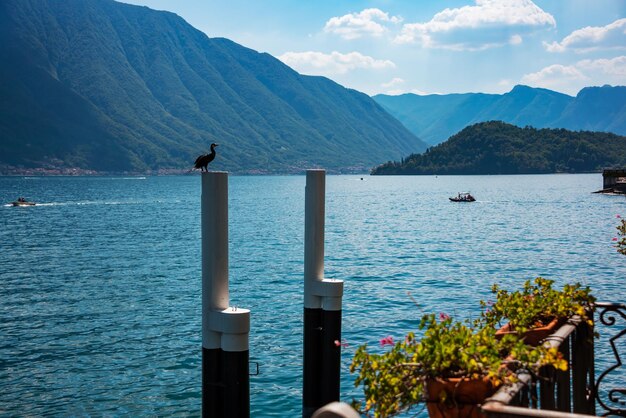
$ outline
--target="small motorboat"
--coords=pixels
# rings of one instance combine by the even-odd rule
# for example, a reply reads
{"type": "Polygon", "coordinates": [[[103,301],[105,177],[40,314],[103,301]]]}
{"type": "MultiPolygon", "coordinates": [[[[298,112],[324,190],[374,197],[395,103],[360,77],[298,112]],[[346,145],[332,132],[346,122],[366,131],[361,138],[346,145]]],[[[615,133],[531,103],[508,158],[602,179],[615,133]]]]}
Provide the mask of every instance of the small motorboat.
{"type": "Polygon", "coordinates": [[[16,201],[12,202],[12,206],[34,206],[37,204],[34,202],[29,201],[22,197],[19,197],[16,201]]]}
{"type": "Polygon", "coordinates": [[[455,197],[449,197],[450,201],[457,202],[474,202],[476,199],[468,192],[466,193],[460,193],[455,197]]]}

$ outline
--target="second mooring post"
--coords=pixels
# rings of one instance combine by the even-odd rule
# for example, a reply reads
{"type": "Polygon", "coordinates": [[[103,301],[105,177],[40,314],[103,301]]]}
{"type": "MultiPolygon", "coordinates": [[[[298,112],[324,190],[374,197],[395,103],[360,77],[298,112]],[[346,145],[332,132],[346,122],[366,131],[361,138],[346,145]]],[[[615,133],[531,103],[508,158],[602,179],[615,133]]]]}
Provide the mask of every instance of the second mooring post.
{"type": "Polygon", "coordinates": [[[201,214],[202,252],[202,415],[206,418],[250,418],[249,382],[249,342],[250,312],[246,309],[229,307],[228,268],[228,172],[204,172],[202,177],[201,214]]]}
{"type": "Polygon", "coordinates": [[[304,334],[303,397],[303,417],[308,418],[319,408],[331,402],[339,400],[340,390],[341,318],[341,305],[343,290],[343,280],[324,279],[324,239],[325,217],[325,170],[307,170],[305,194],[304,283],[304,334]]]}

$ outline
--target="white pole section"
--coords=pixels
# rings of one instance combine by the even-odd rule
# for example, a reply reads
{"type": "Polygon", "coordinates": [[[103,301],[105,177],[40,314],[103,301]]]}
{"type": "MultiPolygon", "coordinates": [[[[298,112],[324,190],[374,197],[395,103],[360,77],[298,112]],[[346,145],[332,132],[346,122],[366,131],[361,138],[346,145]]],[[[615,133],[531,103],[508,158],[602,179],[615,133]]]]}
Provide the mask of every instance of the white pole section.
{"type": "Polygon", "coordinates": [[[324,279],[325,199],[325,169],[311,169],[306,171],[305,202],[304,270],[304,307],[312,309],[322,308],[331,311],[340,311],[343,292],[343,280],[324,279]]]}
{"type": "Polygon", "coordinates": [[[317,170],[306,171],[305,202],[304,268],[304,321],[303,384],[303,418],[309,418],[315,410],[330,402],[339,400],[340,358],[341,320],[341,303],[343,291],[343,280],[324,279],[324,241],[325,219],[325,170],[317,170]]]}
{"type": "Polygon", "coordinates": [[[220,348],[220,334],[216,330],[212,330],[209,326],[211,311],[227,309],[229,304],[228,274],[228,172],[208,172],[202,174],[201,222],[202,234],[202,303],[203,311],[202,321],[203,335],[203,347],[210,349],[220,348]]]}
{"type": "Polygon", "coordinates": [[[202,415],[206,418],[249,418],[250,413],[249,390],[249,343],[250,311],[246,309],[229,307],[228,267],[228,172],[203,172],[202,176],[201,219],[202,253],[202,415]]]}
{"type": "Polygon", "coordinates": [[[305,198],[305,231],[304,246],[305,250],[304,259],[305,298],[304,303],[304,308],[321,308],[321,299],[315,295],[316,282],[322,282],[324,274],[324,247],[325,213],[325,170],[317,170],[307,170],[306,175],[305,198]]]}

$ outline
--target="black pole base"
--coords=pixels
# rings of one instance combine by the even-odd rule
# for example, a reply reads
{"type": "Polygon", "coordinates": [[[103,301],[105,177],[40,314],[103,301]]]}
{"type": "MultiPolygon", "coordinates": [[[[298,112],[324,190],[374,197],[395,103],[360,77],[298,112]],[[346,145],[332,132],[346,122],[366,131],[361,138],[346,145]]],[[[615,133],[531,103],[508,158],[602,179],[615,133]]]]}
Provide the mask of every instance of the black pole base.
{"type": "Polygon", "coordinates": [[[322,343],[321,347],[322,353],[321,384],[321,389],[320,396],[321,406],[340,400],[340,377],[341,355],[341,327],[342,311],[330,311],[322,310],[322,343]]]}
{"type": "Polygon", "coordinates": [[[209,349],[202,347],[202,415],[204,418],[224,416],[223,403],[219,401],[222,397],[223,384],[221,385],[219,374],[219,365],[221,362],[222,349],[209,349]]]}
{"type": "Polygon", "coordinates": [[[326,311],[322,309],[310,308],[304,308],[304,314],[303,403],[303,418],[310,418],[317,409],[331,402],[339,401],[340,393],[340,366],[341,346],[335,342],[341,341],[341,319],[342,311],[326,311]]]}
{"type": "Polygon", "coordinates": [[[322,360],[321,355],[322,319],[322,309],[304,308],[304,331],[303,372],[303,418],[309,418],[321,405],[321,390],[320,386],[321,376],[321,364],[322,360]]]}
{"type": "Polygon", "coordinates": [[[202,418],[250,418],[249,365],[249,351],[235,352],[230,352],[219,349],[207,349],[202,347],[202,418]]]}

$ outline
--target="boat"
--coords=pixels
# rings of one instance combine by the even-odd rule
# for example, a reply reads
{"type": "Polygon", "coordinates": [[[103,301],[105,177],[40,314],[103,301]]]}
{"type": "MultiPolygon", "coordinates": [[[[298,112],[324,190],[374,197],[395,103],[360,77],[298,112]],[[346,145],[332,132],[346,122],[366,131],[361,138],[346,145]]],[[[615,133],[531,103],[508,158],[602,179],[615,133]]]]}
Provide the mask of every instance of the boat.
{"type": "Polygon", "coordinates": [[[474,202],[476,199],[468,192],[466,193],[460,193],[455,197],[449,197],[450,201],[457,202],[474,202]]]}
{"type": "Polygon", "coordinates": [[[16,201],[12,202],[12,206],[35,206],[36,204],[35,202],[31,202],[22,197],[19,197],[16,201]]]}

